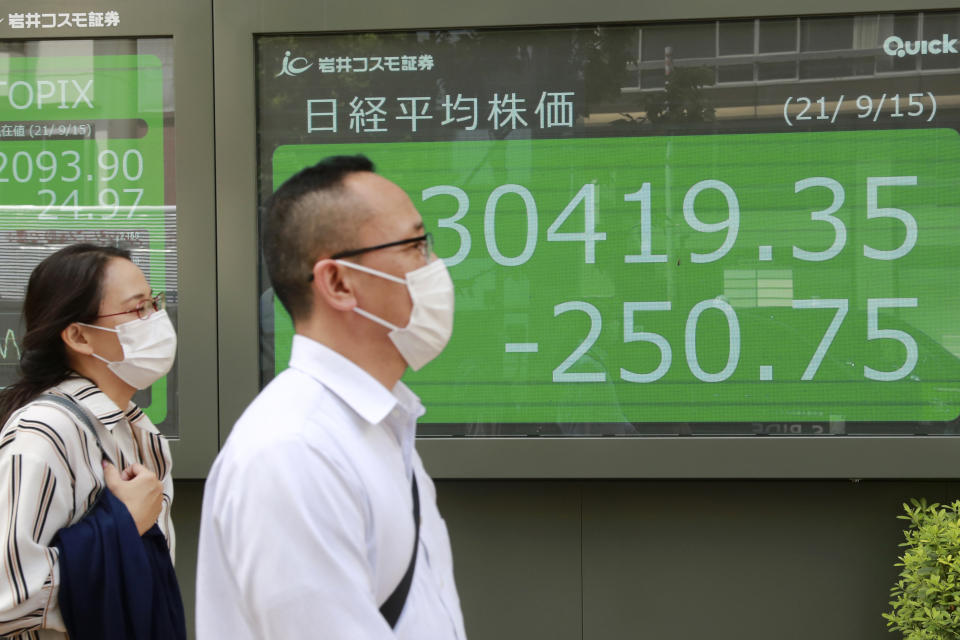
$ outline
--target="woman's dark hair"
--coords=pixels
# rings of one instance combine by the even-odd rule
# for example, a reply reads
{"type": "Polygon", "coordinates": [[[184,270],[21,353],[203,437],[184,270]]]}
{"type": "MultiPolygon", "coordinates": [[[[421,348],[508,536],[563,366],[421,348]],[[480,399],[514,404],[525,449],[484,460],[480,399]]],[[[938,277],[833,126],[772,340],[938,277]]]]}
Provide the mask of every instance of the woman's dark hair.
{"type": "Polygon", "coordinates": [[[26,331],[20,343],[20,380],[0,391],[0,427],[4,424],[13,412],[32,400],[45,390],[65,380],[72,373],[61,331],[74,322],[92,322],[98,316],[102,294],[102,283],[106,265],[113,258],[130,259],[130,253],[123,249],[86,244],[76,244],[64,248],[45,258],[33,271],[29,279],[22,313],[26,331]]]}

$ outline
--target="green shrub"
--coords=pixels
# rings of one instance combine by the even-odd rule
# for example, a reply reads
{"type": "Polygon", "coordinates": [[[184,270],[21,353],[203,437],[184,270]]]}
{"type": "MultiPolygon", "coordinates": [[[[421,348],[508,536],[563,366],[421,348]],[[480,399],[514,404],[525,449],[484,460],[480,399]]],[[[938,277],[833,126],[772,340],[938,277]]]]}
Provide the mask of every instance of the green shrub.
{"type": "Polygon", "coordinates": [[[906,549],[895,566],[902,567],[898,580],[891,590],[891,612],[883,615],[891,632],[900,631],[905,640],[944,640],[960,638],[960,500],[946,506],[935,504],[927,505],[925,500],[911,500],[913,507],[904,504],[906,515],[897,516],[910,522],[904,534],[906,542],[899,544],[906,549]]]}

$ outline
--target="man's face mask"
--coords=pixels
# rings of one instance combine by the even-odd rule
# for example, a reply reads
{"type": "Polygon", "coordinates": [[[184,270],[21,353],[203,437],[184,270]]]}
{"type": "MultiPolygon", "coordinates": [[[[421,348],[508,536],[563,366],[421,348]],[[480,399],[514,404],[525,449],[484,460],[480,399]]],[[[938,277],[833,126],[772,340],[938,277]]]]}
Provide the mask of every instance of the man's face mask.
{"type": "Polygon", "coordinates": [[[452,335],[454,306],[454,286],[444,263],[441,259],[435,259],[426,265],[407,273],[405,278],[400,278],[366,266],[343,260],[337,260],[338,263],[397,283],[406,285],[413,304],[409,321],[406,327],[401,328],[358,307],[353,308],[355,312],[391,330],[389,336],[403,358],[413,370],[418,370],[442,352],[452,335]]]}

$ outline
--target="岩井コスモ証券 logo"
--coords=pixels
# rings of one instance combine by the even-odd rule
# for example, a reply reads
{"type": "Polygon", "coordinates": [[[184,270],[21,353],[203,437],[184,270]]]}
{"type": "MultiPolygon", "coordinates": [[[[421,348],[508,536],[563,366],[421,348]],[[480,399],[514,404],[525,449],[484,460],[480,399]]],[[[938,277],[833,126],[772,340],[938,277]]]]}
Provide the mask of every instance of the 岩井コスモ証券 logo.
{"type": "Polygon", "coordinates": [[[284,75],[291,76],[299,75],[311,68],[312,64],[307,58],[301,57],[297,57],[291,58],[291,51],[286,51],[283,59],[281,71],[274,77],[279,77],[284,75]]]}
{"type": "Polygon", "coordinates": [[[907,41],[897,36],[890,36],[883,43],[882,47],[884,52],[890,56],[904,57],[908,55],[937,55],[941,54],[958,53],[956,38],[952,38],[947,34],[943,34],[940,39],[907,41]]]}

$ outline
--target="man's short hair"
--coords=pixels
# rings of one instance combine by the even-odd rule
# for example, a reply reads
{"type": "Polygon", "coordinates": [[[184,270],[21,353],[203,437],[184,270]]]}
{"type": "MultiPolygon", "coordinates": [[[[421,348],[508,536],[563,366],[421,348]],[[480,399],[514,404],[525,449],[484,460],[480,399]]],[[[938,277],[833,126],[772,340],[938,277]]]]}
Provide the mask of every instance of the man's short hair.
{"type": "Polygon", "coordinates": [[[344,192],[344,178],[351,173],[375,171],[373,163],[363,155],[327,157],[312,167],[305,168],[282,184],[264,205],[262,248],[268,274],[276,296],[294,319],[306,317],[310,313],[312,302],[311,286],[309,280],[313,266],[318,259],[354,247],[345,246],[354,239],[358,228],[367,217],[367,212],[350,206],[350,200],[344,192]]]}

